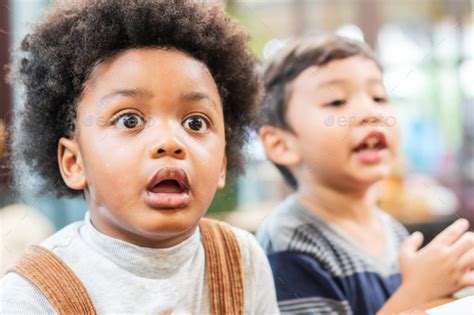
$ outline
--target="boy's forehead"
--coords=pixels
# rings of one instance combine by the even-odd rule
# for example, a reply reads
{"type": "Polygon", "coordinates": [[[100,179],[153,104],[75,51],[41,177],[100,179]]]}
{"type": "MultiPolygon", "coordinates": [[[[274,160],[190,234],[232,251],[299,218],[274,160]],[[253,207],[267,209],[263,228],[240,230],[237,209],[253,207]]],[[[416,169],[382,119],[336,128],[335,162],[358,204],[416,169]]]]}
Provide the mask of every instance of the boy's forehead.
{"type": "MultiPolygon", "coordinates": [[[[96,66],[90,76],[85,85],[85,92],[92,92],[98,97],[102,98],[112,94],[116,91],[125,91],[129,90],[142,91],[156,91],[159,89],[165,89],[168,93],[182,89],[195,90],[209,94],[219,102],[218,90],[214,80],[207,67],[201,62],[180,51],[173,49],[153,49],[132,49],[114,57],[96,66]]],[[[142,96],[147,93],[136,93],[128,96],[142,96]]],[[[119,96],[124,93],[118,93],[119,96]]]]}
{"type": "Polygon", "coordinates": [[[141,78],[146,73],[154,75],[171,76],[171,72],[180,70],[188,77],[192,78],[197,77],[200,79],[204,76],[211,76],[210,72],[205,64],[198,60],[174,48],[165,49],[159,48],[139,48],[137,49],[129,49],[114,56],[95,66],[89,77],[87,84],[92,87],[96,85],[100,80],[106,76],[119,79],[127,79],[116,75],[141,78]]]}
{"type": "Polygon", "coordinates": [[[382,72],[375,62],[371,59],[359,56],[356,56],[347,58],[334,60],[324,65],[314,65],[307,68],[298,75],[293,82],[293,87],[297,85],[297,86],[310,84],[314,88],[322,88],[349,83],[352,81],[366,81],[370,83],[382,84],[382,72]]]}

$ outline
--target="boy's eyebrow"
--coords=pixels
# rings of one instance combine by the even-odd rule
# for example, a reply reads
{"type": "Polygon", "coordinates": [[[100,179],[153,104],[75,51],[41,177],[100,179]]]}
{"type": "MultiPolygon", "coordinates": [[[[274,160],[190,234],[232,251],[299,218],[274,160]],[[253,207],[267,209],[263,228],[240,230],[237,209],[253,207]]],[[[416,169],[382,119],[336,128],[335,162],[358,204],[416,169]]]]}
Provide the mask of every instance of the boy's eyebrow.
{"type": "Polygon", "coordinates": [[[383,80],[379,78],[369,78],[367,81],[370,83],[382,84],[383,86],[383,80]]]}
{"type": "Polygon", "coordinates": [[[332,79],[334,80],[323,81],[323,82],[318,84],[318,87],[323,87],[338,84],[344,83],[348,81],[349,80],[343,79],[332,79]]]}
{"type": "Polygon", "coordinates": [[[117,89],[106,95],[101,98],[101,101],[117,96],[130,97],[147,97],[151,96],[152,93],[146,90],[138,88],[135,88],[131,89],[117,89]]]}
{"type": "MultiPolygon", "coordinates": [[[[326,81],[323,82],[318,84],[318,87],[324,87],[332,85],[341,84],[348,82],[351,79],[335,79],[326,81]]],[[[374,78],[369,78],[366,80],[368,83],[372,83],[381,84],[383,85],[383,81],[379,78],[373,77],[374,78]]]]}
{"type": "Polygon", "coordinates": [[[187,102],[194,102],[198,101],[205,100],[215,109],[217,110],[217,106],[215,102],[210,96],[205,93],[197,91],[192,91],[187,93],[183,93],[181,96],[181,100],[187,102]]]}

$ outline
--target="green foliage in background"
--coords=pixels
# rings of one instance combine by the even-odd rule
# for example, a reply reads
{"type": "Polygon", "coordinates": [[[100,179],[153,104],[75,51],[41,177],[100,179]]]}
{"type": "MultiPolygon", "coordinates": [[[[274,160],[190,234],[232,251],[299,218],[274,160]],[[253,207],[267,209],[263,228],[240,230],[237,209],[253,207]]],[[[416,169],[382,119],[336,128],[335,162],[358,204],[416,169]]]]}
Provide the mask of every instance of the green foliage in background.
{"type": "Polygon", "coordinates": [[[224,212],[228,212],[232,210],[236,207],[237,203],[236,193],[237,191],[237,185],[235,181],[231,181],[227,183],[225,188],[218,190],[208,210],[207,215],[212,217],[220,214],[224,212]]]}
{"type": "Polygon", "coordinates": [[[263,58],[263,49],[265,44],[272,39],[275,38],[275,34],[272,34],[270,30],[265,28],[265,26],[259,18],[255,17],[250,7],[245,4],[241,3],[240,6],[241,10],[237,10],[235,6],[235,0],[232,4],[228,5],[226,10],[228,14],[238,20],[251,34],[251,39],[249,45],[251,52],[259,58],[263,58]]]}

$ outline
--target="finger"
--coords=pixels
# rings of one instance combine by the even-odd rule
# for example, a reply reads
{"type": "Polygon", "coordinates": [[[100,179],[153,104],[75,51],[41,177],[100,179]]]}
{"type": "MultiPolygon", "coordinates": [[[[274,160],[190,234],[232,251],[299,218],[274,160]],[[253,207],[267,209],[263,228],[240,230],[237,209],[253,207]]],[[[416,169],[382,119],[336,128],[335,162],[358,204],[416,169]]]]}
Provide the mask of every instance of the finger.
{"type": "Polygon", "coordinates": [[[463,233],[467,231],[469,227],[469,222],[465,219],[459,219],[453,223],[439,234],[435,237],[431,243],[441,243],[447,245],[451,245],[463,235],[463,233]]]}
{"type": "Polygon", "coordinates": [[[469,269],[474,269],[474,249],[472,248],[464,254],[459,260],[457,264],[457,265],[461,270],[466,271],[471,270],[469,269]]]}
{"type": "Polygon", "coordinates": [[[421,246],[424,238],[422,233],[417,231],[418,232],[415,232],[405,239],[400,249],[402,257],[411,256],[418,251],[418,250],[421,246]]]}
{"type": "Polygon", "coordinates": [[[464,233],[452,246],[453,255],[457,258],[462,256],[467,252],[472,251],[474,248],[474,233],[469,231],[469,232],[464,233]]]}
{"type": "Polygon", "coordinates": [[[467,287],[474,286],[474,271],[467,271],[463,276],[460,281],[461,289],[467,287]]]}

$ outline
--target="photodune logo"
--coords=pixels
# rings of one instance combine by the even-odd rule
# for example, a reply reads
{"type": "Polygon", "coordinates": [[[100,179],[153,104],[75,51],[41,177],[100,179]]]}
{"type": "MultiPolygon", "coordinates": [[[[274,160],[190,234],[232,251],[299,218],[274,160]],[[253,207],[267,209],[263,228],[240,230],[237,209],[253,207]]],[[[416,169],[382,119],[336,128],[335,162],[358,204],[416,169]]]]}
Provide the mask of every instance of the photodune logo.
{"type": "Polygon", "coordinates": [[[94,117],[92,115],[88,115],[84,120],[84,126],[89,127],[91,127],[94,123],[94,117]]]}
{"type": "MultiPolygon", "coordinates": [[[[345,116],[338,116],[337,118],[333,115],[329,115],[324,118],[324,125],[327,127],[332,127],[335,125],[339,127],[345,127],[349,125],[362,119],[362,117],[352,116],[351,117],[345,116]]],[[[395,116],[387,116],[379,115],[376,121],[371,124],[375,126],[393,127],[397,122],[395,116]]]]}
{"type": "Polygon", "coordinates": [[[334,125],[335,121],[335,119],[333,115],[331,115],[327,116],[324,120],[324,122],[325,126],[330,127],[332,127],[334,125]]]}

